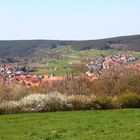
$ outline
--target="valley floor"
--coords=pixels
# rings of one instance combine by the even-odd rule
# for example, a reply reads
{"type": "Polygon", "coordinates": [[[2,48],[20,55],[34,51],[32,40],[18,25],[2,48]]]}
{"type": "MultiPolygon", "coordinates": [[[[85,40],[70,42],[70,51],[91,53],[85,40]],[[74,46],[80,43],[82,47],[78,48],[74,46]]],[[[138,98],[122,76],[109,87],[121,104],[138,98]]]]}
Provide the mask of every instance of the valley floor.
{"type": "Polygon", "coordinates": [[[0,118],[0,140],[139,140],[140,138],[140,110],[138,109],[128,109],[124,110],[118,110],[96,111],[83,111],[65,112],[43,113],[29,113],[25,114],[7,115],[1,115],[0,118]]]}

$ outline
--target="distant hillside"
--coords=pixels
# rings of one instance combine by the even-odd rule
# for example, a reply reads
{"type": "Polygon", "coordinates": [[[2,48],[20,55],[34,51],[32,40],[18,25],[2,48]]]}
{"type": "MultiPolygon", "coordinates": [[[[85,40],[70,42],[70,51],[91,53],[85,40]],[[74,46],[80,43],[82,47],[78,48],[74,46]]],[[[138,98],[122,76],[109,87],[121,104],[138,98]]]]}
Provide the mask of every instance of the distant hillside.
{"type": "Polygon", "coordinates": [[[0,56],[2,56],[2,57],[7,55],[14,56],[22,56],[24,57],[26,55],[30,55],[37,49],[51,49],[57,47],[59,45],[66,45],[70,43],[67,41],[63,41],[47,40],[16,40],[18,41],[12,40],[14,41],[0,41],[0,56]]]}
{"type": "Polygon", "coordinates": [[[69,43],[70,45],[69,41],[64,41],[48,40],[15,40],[11,41],[0,41],[0,58],[8,59],[9,60],[18,59],[16,58],[29,59],[36,58],[41,59],[45,57],[46,55],[47,50],[50,50],[57,47],[62,45],[66,45],[66,47],[69,43]]]}
{"type": "Polygon", "coordinates": [[[22,40],[14,41],[16,40],[10,41],[0,41],[0,58],[2,58],[9,61],[10,59],[11,63],[14,59],[22,58],[23,59],[30,59],[35,58],[39,60],[45,58],[47,50],[52,50],[50,49],[56,48],[60,46],[66,46],[64,47],[70,46],[71,48],[71,49],[80,51],[81,50],[93,49],[100,50],[106,50],[110,49],[117,50],[136,51],[140,51],[140,35],[135,35],[133,36],[128,36],[120,37],[105,39],[95,40],[77,41],[68,41],[50,40],[22,40]]]}
{"type": "Polygon", "coordinates": [[[105,50],[112,49],[117,50],[136,51],[140,51],[140,35],[136,35],[132,36],[129,36],[119,37],[104,39],[96,40],[80,41],[72,42],[72,49],[81,50],[90,49],[105,50]]]}

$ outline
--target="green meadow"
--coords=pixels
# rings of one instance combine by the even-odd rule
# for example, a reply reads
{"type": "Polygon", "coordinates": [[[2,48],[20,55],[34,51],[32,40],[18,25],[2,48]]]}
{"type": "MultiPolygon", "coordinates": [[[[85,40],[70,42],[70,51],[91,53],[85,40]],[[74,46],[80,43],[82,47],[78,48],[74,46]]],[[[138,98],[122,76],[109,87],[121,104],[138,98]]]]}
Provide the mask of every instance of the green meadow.
{"type": "Polygon", "coordinates": [[[0,118],[0,140],[139,140],[140,138],[140,110],[138,109],[127,109],[125,110],[117,110],[95,111],[84,111],[64,112],[42,113],[34,113],[6,115],[1,115],[0,118]]]}
{"type": "MultiPolygon", "coordinates": [[[[46,60],[46,62],[40,66],[38,71],[31,74],[41,75],[45,75],[46,74],[51,75],[49,74],[53,73],[57,76],[64,76],[66,72],[71,73],[71,71],[73,68],[73,67],[81,64],[85,64],[87,59],[87,58],[91,59],[97,56],[105,55],[103,56],[105,56],[117,54],[121,54],[123,53],[122,51],[104,50],[86,50],[78,51],[72,50],[68,47],[62,46],[54,49],[52,49],[52,52],[57,54],[61,54],[62,57],[58,59],[52,59],[47,57],[46,60]],[[57,70],[54,69],[57,68],[57,70]]],[[[133,56],[137,58],[137,60],[140,60],[140,52],[139,52],[128,51],[124,53],[126,53],[133,56]]]]}

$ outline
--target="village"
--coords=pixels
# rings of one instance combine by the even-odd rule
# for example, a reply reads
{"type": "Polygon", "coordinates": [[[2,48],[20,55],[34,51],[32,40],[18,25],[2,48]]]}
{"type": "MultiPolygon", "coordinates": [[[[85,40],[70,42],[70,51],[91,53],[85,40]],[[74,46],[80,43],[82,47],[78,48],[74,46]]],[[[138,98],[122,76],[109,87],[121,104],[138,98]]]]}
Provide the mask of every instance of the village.
{"type": "Polygon", "coordinates": [[[26,86],[29,87],[39,86],[44,83],[47,82],[60,81],[64,80],[64,77],[56,77],[52,74],[51,76],[45,75],[44,76],[32,75],[29,73],[33,71],[33,69],[25,66],[21,67],[16,67],[12,65],[6,64],[2,64],[0,67],[0,76],[3,80],[4,84],[10,85],[17,84],[21,84],[26,86]]]}
{"type": "MultiPolygon", "coordinates": [[[[1,64],[0,67],[0,76],[3,80],[3,83],[8,85],[19,84],[29,87],[36,87],[40,86],[45,83],[49,83],[58,82],[66,80],[70,78],[75,78],[77,77],[73,77],[69,74],[67,72],[65,76],[56,76],[52,73],[51,75],[46,75],[48,74],[41,76],[36,75],[32,75],[29,73],[33,71],[33,68],[30,68],[26,66],[15,66],[8,64],[1,64]]],[[[140,69],[140,63],[132,64],[134,63],[130,64],[136,60],[136,58],[126,54],[122,54],[120,55],[101,56],[95,57],[85,64],[86,69],[87,67],[87,72],[83,75],[90,81],[98,79],[98,78],[103,72],[112,68],[117,68],[122,66],[124,67],[140,69]]]]}
{"type": "MultiPolygon", "coordinates": [[[[96,75],[94,74],[99,75],[105,71],[113,68],[126,67],[130,66],[130,63],[134,62],[136,59],[136,58],[132,56],[125,53],[117,55],[102,56],[99,56],[90,60],[90,62],[86,64],[86,66],[88,70],[86,73],[88,76],[96,75]]],[[[131,67],[135,67],[134,65],[131,65],[131,67]]],[[[139,66],[135,66],[137,67],[139,66]]]]}

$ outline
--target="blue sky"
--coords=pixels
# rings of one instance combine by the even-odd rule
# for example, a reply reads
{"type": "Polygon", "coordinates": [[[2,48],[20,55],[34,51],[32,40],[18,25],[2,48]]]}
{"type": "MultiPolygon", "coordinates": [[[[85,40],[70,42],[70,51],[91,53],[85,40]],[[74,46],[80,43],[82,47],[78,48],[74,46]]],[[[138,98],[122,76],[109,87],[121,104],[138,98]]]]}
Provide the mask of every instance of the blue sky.
{"type": "Polygon", "coordinates": [[[58,39],[65,40],[63,39],[72,40],[76,40],[105,38],[119,36],[136,34],[140,34],[140,0],[0,0],[0,40],[27,39],[58,39]]]}

